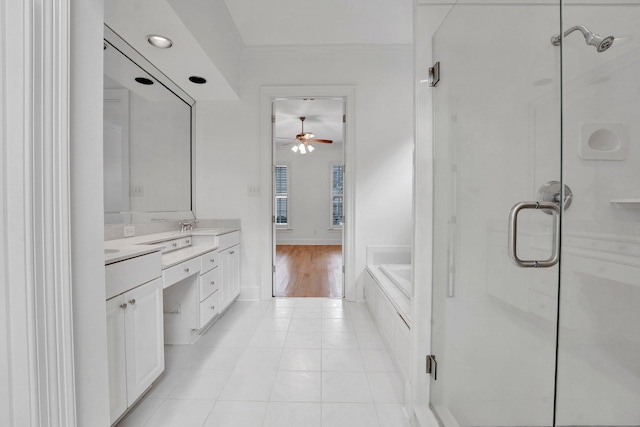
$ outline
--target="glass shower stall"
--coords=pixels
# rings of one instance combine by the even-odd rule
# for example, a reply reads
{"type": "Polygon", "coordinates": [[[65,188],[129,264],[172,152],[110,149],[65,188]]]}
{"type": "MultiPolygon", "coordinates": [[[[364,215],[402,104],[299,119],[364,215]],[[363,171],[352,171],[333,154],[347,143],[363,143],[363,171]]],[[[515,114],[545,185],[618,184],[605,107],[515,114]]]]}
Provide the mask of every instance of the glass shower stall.
{"type": "Polygon", "coordinates": [[[433,37],[433,60],[440,62],[440,79],[433,88],[434,122],[434,243],[432,346],[437,377],[431,379],[430,405],[443,426],[640,426],[640,1],[539,1],[457,1],[433,37]]]}

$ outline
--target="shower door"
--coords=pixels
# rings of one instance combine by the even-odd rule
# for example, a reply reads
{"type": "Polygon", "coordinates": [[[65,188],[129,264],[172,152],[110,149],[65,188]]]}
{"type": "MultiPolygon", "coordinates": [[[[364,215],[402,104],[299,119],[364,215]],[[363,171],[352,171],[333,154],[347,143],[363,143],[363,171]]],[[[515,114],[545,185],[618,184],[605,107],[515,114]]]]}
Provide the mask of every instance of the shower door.
{"type": "MultiPolygon", "coordinates": [[[[557,304],[559,265],[531,268],[518,267],[509,259],[509,212],[517,203],[538,201],[539,188],[560,188],[556,182],[561,180],[561,144],[560,49],[549,42],[560,29],[560,4],[456,4],[433,38],[434,60],[440,62],[440,80],[433,89],[435,138],[434,161],[435,196],[432,352],[436,362],[436,379],[431,380],[431,404],[444,426],[552,426],[554,412],[557,304]]],[[[522,209],[513,220],[518,229],[514,236],[519,260],[540,262],[552,258],[560,237],[555,227],[559,215],[554,209],[522,209]]]]}
{"type": "Polygon", "coordinates": [[[435,182],[432,352],[437,363],[431,386],[431,405],[444,426],[640,426],[640,147],[640,1],[607,2],[566,0],[531,3],[455,4],[433,39],[435,60],[441,63],[441,79],[434,88],[434,176],[435,182]],[[560,34],[560,21],[568,33],[552,44],[551,37],[560,34]],[[559,264],[541,262],[552,258],[559,249],[559,264]]]}

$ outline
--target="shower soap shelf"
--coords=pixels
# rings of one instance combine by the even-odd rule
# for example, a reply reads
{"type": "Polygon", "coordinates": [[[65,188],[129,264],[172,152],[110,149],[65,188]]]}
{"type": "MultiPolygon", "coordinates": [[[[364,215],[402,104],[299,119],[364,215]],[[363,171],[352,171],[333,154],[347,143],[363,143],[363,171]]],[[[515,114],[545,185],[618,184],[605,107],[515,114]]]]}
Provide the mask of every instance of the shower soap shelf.
{"type": "Polygon", "coordinates": [[[620,207],[635,209],[640,209],[640,199],[613,199],[609,202],[620,207]]]}

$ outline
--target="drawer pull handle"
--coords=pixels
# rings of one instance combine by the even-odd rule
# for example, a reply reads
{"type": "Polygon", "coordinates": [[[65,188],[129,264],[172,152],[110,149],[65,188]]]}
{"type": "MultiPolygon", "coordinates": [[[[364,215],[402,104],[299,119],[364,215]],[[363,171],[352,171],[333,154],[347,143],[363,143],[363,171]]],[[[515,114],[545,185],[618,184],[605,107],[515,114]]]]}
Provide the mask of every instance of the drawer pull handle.
{"type": "Polygon", "coordinates": [[[215,305],[211,306],[211,309],[214,310],[215,309],[215,305]]]}
{"type": "Polygon", "coordinates": [[[135,299],[131,299],[130,301],[129,299],[129,304],[134,305],[135,305],[136,301],[135,299]]]}
{"type": "Polygon", "coordinates": [[[215,281],[211,281],[210,284],[213,285],[215,284],[215,281]]]}
{"type": "Polygon", "coordinates": [[[230,254],[231,255],[235,254],[235,251],[231,251],[229,252],[230,254]]]}
{"type": "Polygon", "coordinates": [[[186,244],[189,244],[190,242],[190,240],[186,240],[186,244]]]}
{"type": "Polygon", "coordinates": [[[210,261],[211,262],[215,262],[215,258],[211,258],[210,261]]]}
{"type": "Polygon", "coordinates": [[[189,268],[185,268],[184,271],[185,272],[187,273],[191,270],[189,268]]]}
{"type": "Polygon", "coordinates": [[[172,244],[173,247],[177,247],[177,242],[175,242],[173,243],[172,244]]]}
{"type": "Polygon", "coordinates": [[[120,308],[124,310],[125,309],[127,308],[127,304],[125,303],[124,303],[120,305],[120,308]]]}

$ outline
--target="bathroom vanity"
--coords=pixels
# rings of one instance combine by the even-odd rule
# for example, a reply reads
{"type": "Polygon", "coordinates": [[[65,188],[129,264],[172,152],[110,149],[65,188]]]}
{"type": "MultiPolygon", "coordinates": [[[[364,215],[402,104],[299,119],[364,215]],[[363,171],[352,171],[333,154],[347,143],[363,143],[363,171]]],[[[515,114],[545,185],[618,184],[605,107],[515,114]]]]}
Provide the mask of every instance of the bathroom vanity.
{"type": "Polygon", "coordinates": [[[110,406],[111,424],[117,422],[151,386],[164,370],[164,345],[190,345],[240,294],[239,258],[240,254],[239,228],[205,228],[182,232],[178,231],[152,234],[123,239],[105,241],[105,262],[110,406]]]}

